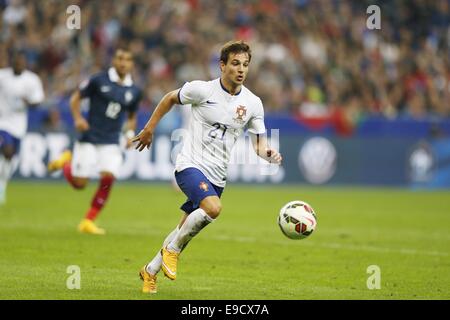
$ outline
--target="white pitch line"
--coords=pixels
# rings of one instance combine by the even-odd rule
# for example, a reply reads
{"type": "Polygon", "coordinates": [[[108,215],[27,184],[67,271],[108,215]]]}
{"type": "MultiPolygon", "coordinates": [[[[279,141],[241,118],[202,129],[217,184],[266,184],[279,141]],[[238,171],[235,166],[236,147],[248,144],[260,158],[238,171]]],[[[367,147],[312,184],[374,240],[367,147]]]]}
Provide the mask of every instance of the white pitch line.
{"type": "MultiPolygon", "coordinates": [[[[367,251],[385,253],[396,253],[412,255],[448,256],[450,255],[450,254],[446,252],[434,251],[421,251],[413,249],[406,248],[402,248],[396,249],[380,247],[363,245],[359,246],[353,245],[345,245],[333,243],[318,243],[302,242],[301,245],[305,245],[318,247],[330,249],[339,249],[357,251],[367,251]]],[[[225,236],[214,236],[208,237],[215,240],[226,241],[232,241],[248,243],[259,243],[274,244],[282,246],[289,245],[297,245],[297,241],[281,241],[259,240],[255,238],[249,237],[237,237],[225,236]]]]}

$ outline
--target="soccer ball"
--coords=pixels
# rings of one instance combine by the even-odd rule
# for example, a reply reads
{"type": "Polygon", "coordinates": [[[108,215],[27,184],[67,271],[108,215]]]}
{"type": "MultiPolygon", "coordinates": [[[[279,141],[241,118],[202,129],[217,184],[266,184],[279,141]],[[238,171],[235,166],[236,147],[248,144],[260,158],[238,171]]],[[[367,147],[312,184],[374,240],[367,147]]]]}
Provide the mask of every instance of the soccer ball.
{"type": "Polygon", "coordinates": [[[310,205],[305,202],[296,200],[288,203],[282,207],[279,213],[278,220],[278,224],[281,230],[285,236],[291,239],[303,239],[309,236],[315,229],[317,225],[317,220],[316,215],[314,211],[310,205]]]}

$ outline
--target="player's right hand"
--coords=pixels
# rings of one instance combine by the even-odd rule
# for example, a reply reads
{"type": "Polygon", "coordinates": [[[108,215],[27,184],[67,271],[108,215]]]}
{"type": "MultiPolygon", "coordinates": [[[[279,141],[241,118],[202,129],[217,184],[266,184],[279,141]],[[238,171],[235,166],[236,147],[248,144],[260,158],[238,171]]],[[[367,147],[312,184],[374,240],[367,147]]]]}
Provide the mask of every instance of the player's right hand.
{"type": "Polygon", "coordinates": [[[75,121],[75,127],[77,131],[82,132],[89,130],[89,124],[82,116],[81,118],[77,118],[75,121]]]}
{"type": "Polygon", "coordinates": [[[135,136],[132,140],[132,142],[138,142],[137,146],[134,148],[140,152],[141,151],[146,147],[149,149],[152,142],[153,137],[153,133],[151,131],[141,130],[138,135],[135,136]]]}
{"type": "Polygon", "coordinates": [[[267,149],[266,152],[268,159],[269,157],[268,161],[271,163],[274,163],[280,165],[282,161],[282,157],[280,153],[277,150],[273,149],[267,149]]]}

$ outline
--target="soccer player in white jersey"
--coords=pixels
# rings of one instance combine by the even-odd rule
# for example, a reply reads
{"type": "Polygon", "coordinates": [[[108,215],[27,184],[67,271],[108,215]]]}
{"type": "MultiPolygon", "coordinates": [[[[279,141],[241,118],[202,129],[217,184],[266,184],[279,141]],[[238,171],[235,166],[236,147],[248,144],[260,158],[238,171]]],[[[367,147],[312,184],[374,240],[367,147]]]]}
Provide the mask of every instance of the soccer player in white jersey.
{"type": "Polygon", "coordinates": [[[44,100],[44,93],[42,83],[38,76],[34,73],[26,69],[26,58],[23,52],[17,51],[12,54],[12,67],[8,68],[0,69],[0,205],[6,203],[6,189],[8,181],[12,175],[14,156],[19,153],[21,139],[25,136],[27,129],[27,107],[37,105],[44,100]]]}
{"type": "Polygon", "coordinates": [[[222,207],[220,198],[226,183],[227,168],[233,146],[240,135],[247,129],[252,138],[254,150],[258,156],[272,163],[280,164],[282,159],[278,151],[270,148],[265,137],[264,112],[261,100],[243,85],[247,75],[251,58],[251,50],[243,40],[226,43],[221,50],[220,63],[221,77],[211,81],[194,81],[186,83],[179,89],[167,93],[159,103],[143,130],[133,139],[139,151],[150,147],[156,125],[174,104],[192,104],[192,110],[188,136],[176,161],[175,175],[178,185],[188,198],[181,208],[184,213],[179,224],[165,239],[161,251],[146,265],[140,270],[140,276],[144,283],[142,291],[146,293],[156,293],[156,275],[162,267],[165,276],[172,280],[176,278],[178,257],[189,241],[205,227],[219,216],[222,207]]]}

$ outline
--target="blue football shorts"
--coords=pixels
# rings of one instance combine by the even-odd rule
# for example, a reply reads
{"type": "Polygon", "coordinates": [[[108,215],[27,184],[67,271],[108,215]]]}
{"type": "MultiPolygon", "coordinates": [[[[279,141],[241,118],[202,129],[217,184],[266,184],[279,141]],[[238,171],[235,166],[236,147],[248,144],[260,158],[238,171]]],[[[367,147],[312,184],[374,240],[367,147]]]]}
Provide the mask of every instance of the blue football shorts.
{"type": "Polygon", "coordinates": [[[176,181],[178,185],[188,199],[180,208],[182,210],[188,214],[199,208],[199,204],[205,197],[210,196],[217,196],[220,198],[224,189],[215,185],[209,181],[203,173],[199,170],[195,168],[187,168],[179,172],[175,170],[175,175],[176,181]]]}
{"type": "Polygon", "coordinates": [[[11,147],[13,147],[14,151],[15,155],[16,154],[19,152],[20,148],[20,139],[17,138],[13,136],[7,132],[2,130],[0,130],[0,150],[8,146],[11,147]]]}

